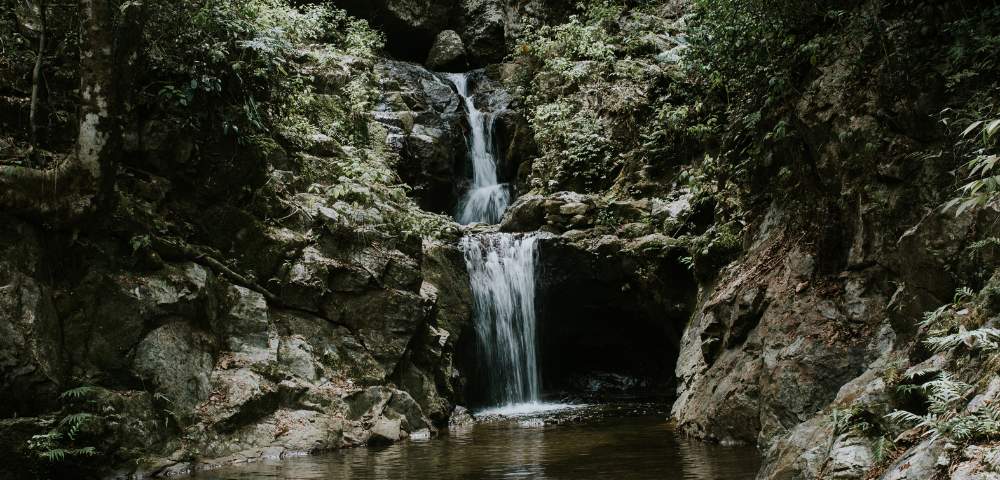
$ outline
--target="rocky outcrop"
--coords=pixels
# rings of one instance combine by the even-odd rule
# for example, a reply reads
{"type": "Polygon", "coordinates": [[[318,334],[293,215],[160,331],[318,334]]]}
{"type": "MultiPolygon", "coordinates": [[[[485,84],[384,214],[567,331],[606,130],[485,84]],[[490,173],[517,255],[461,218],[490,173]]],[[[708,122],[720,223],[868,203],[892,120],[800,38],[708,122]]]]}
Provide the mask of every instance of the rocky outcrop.
{"type": "Polygon", "coordinates": [[[388,145],[399,157],[398,171],[402,180],[413,188],[412,194],[426,210],[450,213],[457,203],[460,189],[455,180],[464,177],[464,107],[452,84],[444,77],[414,64],[389,61],[380,65],[383,98],[376,110],[374,118],[388,129],[388,145]]]}
{"type": "Polygon", "coordinates": [[[425,0],[337,0],[336,4],[355,16],[366,19],[383,32],[387,38],[386,46],[390,53],[398,59],[417,62],[423,61],[430,50],[436,36],[455,22],[459,9],[458,0],[429,1],[425,0]]]}
{"type": "Polygon", "coordinates": [[[466,48],[460,36],[454,30],[445,30],[438,34],[432,47],[425,63],[430,69],[440,71],[463,71],[467,69],[466,54],[466,48]]]}
{"type": "Polygon", "coordinates": [[[0,228],[0,312],[0,392],[7,401],[0,402],[0,418],[33,416],[55,406],[54,398],[63,379],[63,366],[59,360],[59,320],[53,301],[51,288],[37,279],[44,273],[44,255],[39,234],[36,229],[24,223],[14,221],[0,228]]]}
{"type": "MultiPolygon", "coordinates": [[[[17,354],[2,364],[4,398],[33,398],[33,404],[4,403],[12,412],[25,417],[57,402],[56,396],[67,387],[68,373],[112,386],[135,377],[165,408],[148,407],[141,415],[165,416],[182,431],[185,442],[162,445],[158,459],[142,466],[151,474],[183,471],[290,452],[308,452],[378,441],[396,441],[446,423],[461,392],[460,376],[451,359],[454,344],[465,333],[472,308],[461,254],[446,244],[428,245],[426,259],[420,244],[331,243],[321,236],[292,259],[277,278],[284,300],[276,305],[259,292],[228,282],[197,263],[165,264],[161,269],[142,273],[101,265],[92,265],[77,286],[59,285],[59,295],[79,295],[83,304],[60,317],[73,322],[58,324],[59,311],[47,303],[52,287],[38,277],[46,259],[31,253],[30,230],[21,230],[18,248],[30,250],[2,259],[3,291],[4,309],[18,316],[3,315],[7,354],[17,354]],[[53,361],[61,357],[73,359],[72,368],[53,361]],[[99,287],[104,295],[90,292],[99,287]]],[[[314,228],[329,220],[318,214],[314,228]]],[[[112,438],[136,433],[127,429],[112,438]]],[[[5,433],[17,427],[4,424],[5,433]]]]}
{"type": "Polygon", "coordinates": [[[481,67],[502,61],[505,55],[514,49],[518,40],[524,38],[526,33],[543,25],[560,23],[575,11],[576,2],[559,0],[535,0],[523,1],[501,0],[453,0],[437,1],[415,0],[378,0],[374,1],[348,0],[337,0],[336,4],[355,16],[366,19],[386,34],[388,52],[396,59],[413,62],[423,62],[434,48],[442,32],[455,31],[460,36],[472,66],[481,67]]]}
{"type": "MultiPolygon", "coordinates": [[[[264,188],[248,206],[226,201],[198,207],[184,180],[147,173],[121,186],[135,221],[174,215],[193,231],[188,239],[152,237],[170,229],[121,239],[112,234],[88,232],[80,242],[62,232],[41,236],[37,227],[6,217],[0,232],[0,388],[0,415],[24,421],[0,421],[3,455],[20,459],[28,438],[58,429],[67,415],[85,413],[94,417],[93,431],[76,439],[79,445],[94,445],[103,466],[126,464],[126,473],[169,476],[229,463],[403,439],[416,432],[425,438],[447,423],[462,394],[463,375],[453,360],[454,345],[465,335],[471,314],[471,296],[461,255],[444,234],[435,244],[395,225],[424,216],[400,191],[398,197],[370,194],[383,186],[307,175],[300,169],[305,162],[319,162],[334,173],[342,162],[356,162],[351,149],[320,139],[290,154],[274,142],[248,141],[246,157],[263,164],[264,188]],[[197,251],[184,242],[204,241],[197,251]]],[[[464,151],[461,103],[450,82],[415,65],[391,62],[383,66],[386,95],[375,119],[387,126],[387,143],[426,185],[443,185],[453,193],[457,153],[464,151]]],[[[319,93],[344,83],[344,72],[358,67],[347,60],[318,76],[319,93]]]]}
{"type": "Polygon", "coordinates": [[[500,62],[507,52],[506,39],[506,20],[503,0],[462,0],[460,21],[463,26],[461,30],[461,35],[466,45],[473,64],[480,66],[500,62]]]}

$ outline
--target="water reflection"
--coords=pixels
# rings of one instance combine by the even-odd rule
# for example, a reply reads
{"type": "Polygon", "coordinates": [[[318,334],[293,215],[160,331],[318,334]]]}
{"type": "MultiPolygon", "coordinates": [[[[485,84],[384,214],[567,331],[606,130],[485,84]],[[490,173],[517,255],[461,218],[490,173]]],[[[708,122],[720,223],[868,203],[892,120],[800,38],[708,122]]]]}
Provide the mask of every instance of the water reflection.
{"type": "Polygon", "coordinates": [[[348,480],[451,479],[459,480],[542,479],[584,480],[593,479],[652,480],[656,479],[699,480],[752,480],[759,465],[758,453],[752,448],[709,445],[682,438],[673,431],[661,415],[619,418],[604,418],[590,422],[531,428],[523,428],[516,422],[481,424],[429,441],[403,443],[380,449],[352,449],[318,456],[294,458],[240,466],[198,475],[203,479],[311,479],[348,480]]]}

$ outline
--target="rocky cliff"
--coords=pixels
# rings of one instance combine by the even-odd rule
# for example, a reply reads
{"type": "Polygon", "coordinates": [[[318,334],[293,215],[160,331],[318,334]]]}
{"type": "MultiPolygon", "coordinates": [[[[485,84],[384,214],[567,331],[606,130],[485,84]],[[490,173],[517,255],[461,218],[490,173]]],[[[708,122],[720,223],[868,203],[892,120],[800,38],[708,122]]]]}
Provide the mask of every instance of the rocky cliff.
{"type": "Polygon", "coordinates": [[[953,175],[970,152],[957,147],[955,126],[995,100],[996,55],[964,34],[996,27],[995,7],[969,12],[963,2],[851,2],[804,15],[806,26],[774,16],[794,61],[778,72],[781,58],[742,56],[733,79],[703,39],[713,11],[700,2],[592,2],[469,0],[449,1],[334,2],[384,33],[384,51],[304,42],[295,46],[293,65],[309,74],[300,116],[268,133],[240,139],[183,129],[166,110],[129,111],[113,209],[67,227],[29,216],[0,214],[0,398],[0,447],[10,459],[0,471],[14,476],[57,475],[84,465],[92,475],[173,475],[225,463],[433,435],[476,393],[467,386],[475,355],[469,334],[472,300],[458,237],[471,231],[542,232],[538,286],[543,379],[546,388],[589,401],[625,393],[673,402],[672,417],[680,430],[709,442],[756,444],[766,459],[760,479],[990,477],[998,467],[991,429],[967,436],[889,421],[893,411],[958,419],[987,418],[998,393],[995,326],[997,210],[985,204],[957,216],[940,208],[956,189],[953,175]],[[510,183],[518,197],[498,226],[460,227],[449,220],[471,176],[465,155],[467,124],[461,99],[442,71],[470,71],[474,102],[496,117],[500,181],[510,183]],[[933,394],[943,373],[966,386],[937,413],[933,394]],[[54,452],[108,461],[39,467],[37,453],[54,452]],[[748,96],[740,93],[760,70],[770,76],[748,96]],[[944,349],[932,342],[965,334],[944,349]],[[712,76],[697,63],[722,65],[712,76]],[[934,322],[919,323],[925,312],[937,312],[934,322]]]}

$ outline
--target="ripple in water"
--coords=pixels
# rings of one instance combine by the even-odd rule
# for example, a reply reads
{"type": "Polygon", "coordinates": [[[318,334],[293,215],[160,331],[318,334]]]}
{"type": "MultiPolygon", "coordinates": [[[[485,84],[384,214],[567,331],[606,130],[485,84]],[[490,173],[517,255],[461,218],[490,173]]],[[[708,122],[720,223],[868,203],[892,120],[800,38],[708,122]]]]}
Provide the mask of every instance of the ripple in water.
{"type": "Polygon", "coordinates": [[[405,442],[382,448],[357,448],[315,456],[269,461],[212,471],[196,477],[211,480],[281,479],[286,480],[397,480],[404,479],[487,480],[521,479],[554,480],[753,480],[760,462],[756,449],[747,447],[726,447],[689,440],[674,431],[663,412],[647,415],[621,417],[597,415],[587,416],[595,407],[577,407],[556,415],[514,418],[509,421],[482,423],[424,442],[405,442]],[[523,428],[520,424],[524,418],[544,419],[544,428],[523,428]],[[587,419],[559,423],[560,416],[587,419]]]}

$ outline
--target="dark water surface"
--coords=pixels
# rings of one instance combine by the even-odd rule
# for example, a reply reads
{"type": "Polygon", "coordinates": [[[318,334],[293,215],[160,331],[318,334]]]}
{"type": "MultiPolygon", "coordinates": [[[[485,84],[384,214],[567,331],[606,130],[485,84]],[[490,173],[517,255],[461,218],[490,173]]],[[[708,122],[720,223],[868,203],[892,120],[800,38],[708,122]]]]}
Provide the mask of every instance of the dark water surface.
{"type": "Polygon", "coordinates": [[[687,439],[673,431],[663,414],[616,417],[612,414],[589,417],[577,415],[568,421],[545,417],[545,426],[538,426],[542,420],[530,417],[476,424],[431,440],[404,442],[384,448],[361,448],[344,450],[321,455],[270,461],[222,469],[198,475],[198,479],[313,479],[348,480],[447,479],[491,480],[498,479],[632,480],[651,479],[706,480],[752,480],[761,461],[754,448],[711,445],[687,439]]]}

